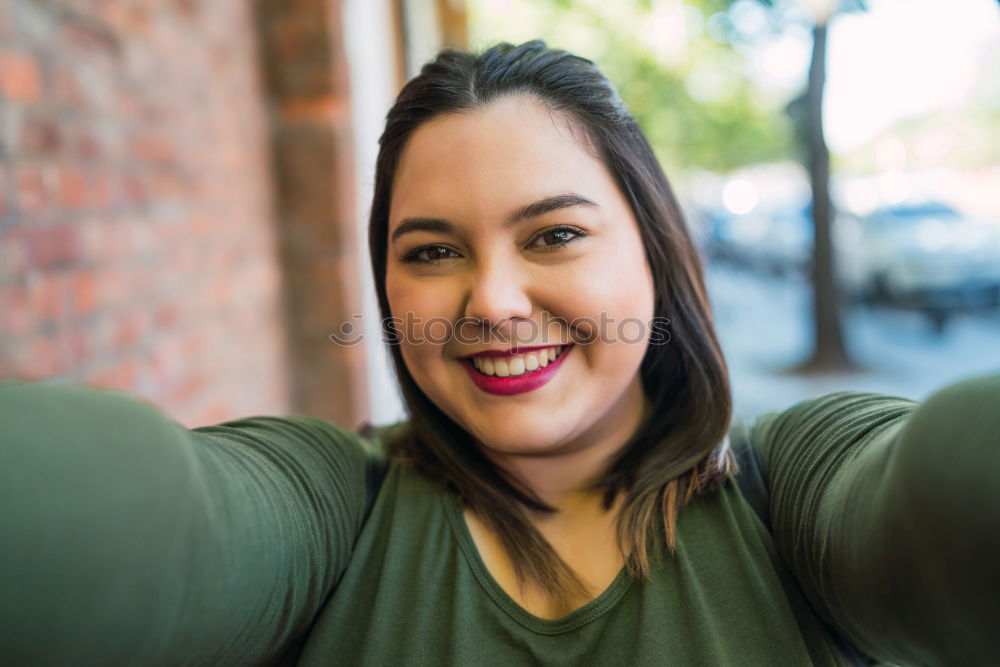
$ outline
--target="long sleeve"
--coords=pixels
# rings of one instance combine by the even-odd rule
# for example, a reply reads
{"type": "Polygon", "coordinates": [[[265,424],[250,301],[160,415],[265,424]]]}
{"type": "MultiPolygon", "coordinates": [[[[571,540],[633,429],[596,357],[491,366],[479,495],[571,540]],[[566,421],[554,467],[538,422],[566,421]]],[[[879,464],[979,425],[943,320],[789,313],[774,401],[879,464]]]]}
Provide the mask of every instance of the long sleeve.
{"type": "Polygon", "coordinates": [[[922,403],[891,396],[858,392],[836,392],[801,402],[785,411],[758,416],[750,430],[770,485],[770,511],[776,543],[815,609],[870,655],[892,663],[907,665],[1000,665],[1000,373],[966,379],[940,389],[922,403]]]}
{"type": "Polygon", "coordinates": [[[254,417],[189,431],[147,403],[123,393],[69,385],[0,382],[0,654],[11,664],[251,665],[275,663],[298,645],[321,606],[344,571],[362,523],[366,494],[366,463],[375,455],[358,434],[312,417],[254,417]]]}

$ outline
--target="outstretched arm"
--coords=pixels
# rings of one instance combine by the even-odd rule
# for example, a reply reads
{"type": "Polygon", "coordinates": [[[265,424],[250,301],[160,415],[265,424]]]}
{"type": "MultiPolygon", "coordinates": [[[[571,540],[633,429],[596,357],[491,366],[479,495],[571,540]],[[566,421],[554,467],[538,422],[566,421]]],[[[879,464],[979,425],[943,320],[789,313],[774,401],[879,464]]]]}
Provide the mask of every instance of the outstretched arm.
{"type": "Polygon", "coordinates": [[[362,520],[365,498],[365,451],[357,434],[311,417],[255,417],[189,431],[147,404],[126,394],[76,386],[0,382],[0,651],[13,664],[257,664],[276,661],[301,637],[346,566],[362,520]]]}
{"type": "Polygon", "coordinates": [[[777,547],[796,575],[813,606],[867,652],[880,659],[908,665],[1000,664],[1000,373],[967,379],[944,387],[922,403],[872,393],[839,392],[804,401],[783,412],[758,416],[751,433],[769,479],[771,515],[777,547]]]}

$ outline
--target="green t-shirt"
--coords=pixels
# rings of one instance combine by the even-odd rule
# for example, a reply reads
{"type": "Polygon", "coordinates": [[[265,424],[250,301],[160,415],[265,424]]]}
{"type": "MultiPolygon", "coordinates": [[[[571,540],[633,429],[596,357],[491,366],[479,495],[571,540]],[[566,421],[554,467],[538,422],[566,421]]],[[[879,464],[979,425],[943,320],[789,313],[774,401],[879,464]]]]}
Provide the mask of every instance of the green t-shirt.
{"type": "Polygon", "coordinates": [[[829,393],[733,428],[730,436],[756,453],[769,491],[770,531],[734,481],[682,509],[676,553],[658,560],[648,582],[633,581],[623,571],[599,597],[560,620],[539,619],[522,609],[492,580],[473,543],[456,500],[440,484],[401,464],[377,476],[382,428],[367,437],[312,417],[253,417],[189,431],[147,403],[122,393],[51,383],[0,382],[0,655],[11,664],[253,665],[769,665],[844,664],[826,623],[873,656],[895,664],[1000,665],[1000,375],[984,375],[947,386],[922,403],[874,393],[829,393]]]}

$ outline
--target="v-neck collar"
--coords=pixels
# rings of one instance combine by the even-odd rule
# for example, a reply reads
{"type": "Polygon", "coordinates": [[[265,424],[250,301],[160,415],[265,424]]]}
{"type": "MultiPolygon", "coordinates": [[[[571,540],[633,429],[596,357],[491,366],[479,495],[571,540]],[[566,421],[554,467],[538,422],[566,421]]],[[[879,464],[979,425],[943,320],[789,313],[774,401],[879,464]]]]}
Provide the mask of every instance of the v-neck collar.
{"type": "Polygon", "coordinates": [[[470,533],[457,497],[453,493],[445,492],[442,496],[445,512],[457,540],[476,578],[492,600],[512,618],[527,629],[540,634],[550,635],[561,634],[578,628],[596,619],[614,607],[628,590],[633,580],[624,566],[608,587],[597,597],[566,615],[557,619],[544,619],[527,611],[504,590],[488,570],[470,533]]]}

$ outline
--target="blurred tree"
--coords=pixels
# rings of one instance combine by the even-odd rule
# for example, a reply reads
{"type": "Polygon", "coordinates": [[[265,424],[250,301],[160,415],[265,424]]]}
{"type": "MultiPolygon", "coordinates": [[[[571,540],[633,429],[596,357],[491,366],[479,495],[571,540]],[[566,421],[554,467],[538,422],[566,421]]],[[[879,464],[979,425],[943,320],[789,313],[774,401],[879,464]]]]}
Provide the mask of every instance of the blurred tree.
{"type": "MultiPolygon", "coordinates": [[[[777,29],[782,29],[789,16],[789,7],[794,10],[796,4],[806,10],[806,15],[812,23],[813,46],[805,91],[788,105],[788,112],[795,122],[800,145],[804,148],[806,166],[809,174],[812,193],[812,217],[814,228],[814,242],[812,270],[814,329],[814,346],[812,356],[794,370],[806,373],[851,370],[854,366],[848,355],[844,340],[831,231],[833,216],[830,193],[830,157],[824,134],[822,110],[826,78],[827,32],[829,23],[836,13],[867,10],[863,0],[754,0],[775,14],[780,12],[780,16],[771,20],[777,29]]],[[[744,0],[725,0],[728,7],[744,0]]]]}
{"type": "Polygon", "coordinates": [[[812,216],[814,227],[814,244],[812,270],[814,323],[814,348],[812,356],[803,366],[802,370],[836,370],[851,366],[844,342],[832,243],[831,224],[833,215],[830,197],[830,157],[823,130],[822,106],[826,77],[826,38],[829,15],[818,14],[813,31],[813,47],[804,102],[805,120],[798,124],[805,137],[804,143],[812,193],[812,216]]]}
{"type": "Polygon", "coordinates": [[[566,48],[598,62],[605,73],[617,84],[624,101],[650,140],[657,155],[670,175],[695,168],[724,173],[747,165],[791,158],[794,154],[795,141],[792,123],[782,112],[786,100],[769,96],[755,87],[743,59],[719,33],[710,36],[706,22],[713,3],[645,0],[611,3],[595,0],[534,0],[530,2],[477,0],[468,3],[473,46],[481,47],[498,39],[515,42],[542,37],[552,46],[566,48]]]}

